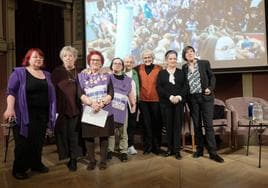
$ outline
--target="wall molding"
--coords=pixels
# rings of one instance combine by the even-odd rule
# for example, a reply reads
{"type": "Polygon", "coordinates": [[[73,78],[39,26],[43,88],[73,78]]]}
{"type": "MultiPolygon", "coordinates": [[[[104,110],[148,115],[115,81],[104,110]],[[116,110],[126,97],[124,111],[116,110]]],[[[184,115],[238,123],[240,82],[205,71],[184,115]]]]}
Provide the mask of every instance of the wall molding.
{"type": "Polygon", "coordinates": [[[68,4],[74,3],[73,2],[73,0],[33,0],[33,1],[41,3],[48,4],[55,6],[65,7],[67,3],[68,4]]]}
{"type": "Polygon", "coordinates": [[[246,97],[252,97],[253,95],[253,86],[252,73],[245,73],[243,74],[242,75],[242,80],[243,96],[246,97]]]}
{"type": "Polygon", "coordinates": [[[0,52],[7,52],[7,42],[4,40],[0,39],[0,52]]]}

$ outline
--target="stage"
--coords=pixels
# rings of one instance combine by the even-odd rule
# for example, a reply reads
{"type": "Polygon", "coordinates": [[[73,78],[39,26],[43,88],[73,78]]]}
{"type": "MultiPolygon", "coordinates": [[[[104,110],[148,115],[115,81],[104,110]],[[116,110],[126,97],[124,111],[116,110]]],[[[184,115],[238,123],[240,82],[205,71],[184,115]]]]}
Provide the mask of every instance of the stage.
{"type": "MultiPolygon", "coordinates": [[[[92,188],[96,187],[119,188],[147,188],[151,187],[168,188],[236,188],[268,188],[268,146],[263,146],[262,151],[262,167],[258,169],[258,146],[250,146],[249,151],[249,156],[246,156],[246,146],[235,152],[231,152],[227,149],[222,149],[219,152],[226,162],[222,163],[217,163],[209,159],[207,154],[200,158],[196,159],[192,158],[191,150],[182,150],[182,160],[176,160],[175,157],[167,157],[157,156],[153,154],[143,155],[140,149],[137,155],[129,156],[129,162],[121,162],[116,156],[109,162],[106,170],[101,171],[97,168],[91,172],[86,169],[87,162],[85,158],[81,158],[78,163],[78,170],[70,173],[66,165],[67,161],[59,161],[58,158],[55,145],[48,145],[44,147],[43,156],[43,161],[50,169],[49,173],[45,174],[36,174],[29,171],[30,178],[26,180],[17,180],[11,176],[11,171],[12,167],[14,142],[11,142],[8,154],[7,162],[3,163],[4,154],[3,139],[1,139],[1,143],[0,184],[1,188],[68,188],[92,188]]],[[[99,158],[99,154],[97,151],[97,161],[99,158]]]]}

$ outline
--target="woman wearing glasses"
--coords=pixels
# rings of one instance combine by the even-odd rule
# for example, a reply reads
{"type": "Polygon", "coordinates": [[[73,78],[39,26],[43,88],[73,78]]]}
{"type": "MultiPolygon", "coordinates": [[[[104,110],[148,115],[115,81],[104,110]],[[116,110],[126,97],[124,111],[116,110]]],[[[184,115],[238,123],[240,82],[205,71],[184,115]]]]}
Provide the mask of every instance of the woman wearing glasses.
{"type": "Polygon", "coordinates": [[[114,119],[112,113],[111,104],[110,104],[114,94],[114,91],[110,76],[108,73],[104,73],[101,69],[104,63],[104,58],[102,54],[98,51],[92,51],[87,55],[87,60],[89,67],[78,74],[79,82],[81,90],[80,98],[84,107],[84,111],[89,106],[93,113],[97,113],[102,110],[108,111],[108,116],[105,122],[104,127],[100,127],[93,124],[87,123],[82,123],[82,137],[85,139],[88,153],[88,157],[89,161],[87,169],[91,170],[95,169],[97,161],[95,157],[95,145],[94,141],[96,137],[99,137],[100,149],[100,158],[99,169],[103,170],[107,168],[107,155],[108,141],[108,137],[114,134],[114,119]]]}

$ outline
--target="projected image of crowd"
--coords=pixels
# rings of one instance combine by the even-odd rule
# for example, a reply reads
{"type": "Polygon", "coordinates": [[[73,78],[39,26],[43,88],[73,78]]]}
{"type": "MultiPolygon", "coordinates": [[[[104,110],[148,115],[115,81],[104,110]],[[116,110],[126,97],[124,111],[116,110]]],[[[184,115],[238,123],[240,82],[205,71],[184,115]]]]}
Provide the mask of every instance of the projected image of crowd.
{"type": "MultiPolygon", "coordinates": [[[[86,23],[87,37],[87,48],[89,52],[92,49],[100,50],[104,55],[108,62],[111,62],[115,52],[114,45],[116,41],[117,18],[119,6],[129,6],[133,7],[133,29],[134,33],[132,37],[131,54],[136,58],[137,62],[141,62],[141,52],[145,49],[149,49],[153,51],[155,55],[155,63],[163,63],[164,54],[167,50],[172,49],[180,53],[185,45],[192,45],[196,50],[197,56],[203,59],[209,59],[212,61],[223,61],[262,58],[265,54],[265,39],[264,0],[243,0],[239,1],[227,0],[223,1],[199,0],[149,0],[145,1],[131,0],[117,0],[113,1],[107,0],[97,2],[87,1],[86,4],[91,9],[91,14],[86,17],[86,23]],[[97,7],[93,11],[93,7],[97,7]]],[[[179,56],[178,63],[183,61],[179,56]]],[[[121,37],[120,40],[125,40],[121,37]]]]}

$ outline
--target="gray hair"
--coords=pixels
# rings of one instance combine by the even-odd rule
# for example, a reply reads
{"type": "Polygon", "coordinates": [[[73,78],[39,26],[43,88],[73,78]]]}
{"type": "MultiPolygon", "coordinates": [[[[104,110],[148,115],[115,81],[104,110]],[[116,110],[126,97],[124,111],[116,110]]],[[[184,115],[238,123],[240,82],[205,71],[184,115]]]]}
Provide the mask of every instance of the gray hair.
{"type": "Polygon", "coordinates": [[[75,59],[76,60],[78,56],[78,50],[75,48],[71,46],[64,46],[61,50],[59,55],[62,60],[64,55],[66,52],[71,52],[73,55],[75,59]]]}
{"type": "Polygon", "coordinates": [[[153,51],[148,49],[144,49],[146,50],[142,51],[141,56],[142,60],[144,56],[144,54],[150,54],[154,60],[155,58],[153,51]]]}
{"type": "Polygon", "coordinates": [[[134,64],[135,63],[135,59],[134,56],[129,54],[130,55],[126,55],[124,58],[124,62],[126,59],[130,59],[129,58],[133,60],[134,64]]]}

